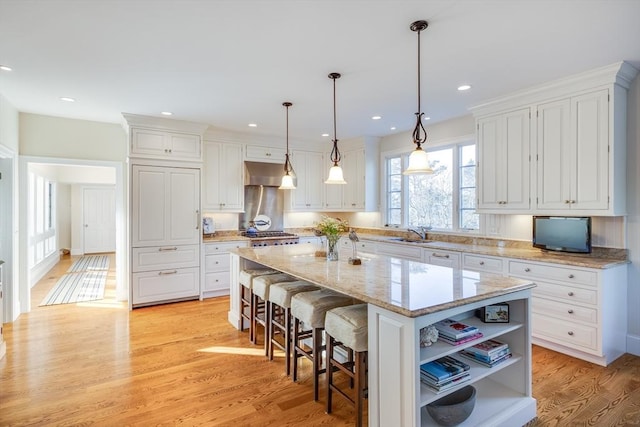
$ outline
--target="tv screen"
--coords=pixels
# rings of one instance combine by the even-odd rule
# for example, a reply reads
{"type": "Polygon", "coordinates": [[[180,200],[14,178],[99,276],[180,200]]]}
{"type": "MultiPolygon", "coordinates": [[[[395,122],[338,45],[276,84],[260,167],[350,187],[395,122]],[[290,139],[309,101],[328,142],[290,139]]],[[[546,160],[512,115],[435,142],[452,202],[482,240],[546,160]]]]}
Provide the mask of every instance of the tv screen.
{"type": "Polygon", "coordinates": [[[557,251],[579,253],[591,253],[591,217],[567,217],[545,216],[533,216],[533,246],[539,248],[553,251],[557,251]]]}

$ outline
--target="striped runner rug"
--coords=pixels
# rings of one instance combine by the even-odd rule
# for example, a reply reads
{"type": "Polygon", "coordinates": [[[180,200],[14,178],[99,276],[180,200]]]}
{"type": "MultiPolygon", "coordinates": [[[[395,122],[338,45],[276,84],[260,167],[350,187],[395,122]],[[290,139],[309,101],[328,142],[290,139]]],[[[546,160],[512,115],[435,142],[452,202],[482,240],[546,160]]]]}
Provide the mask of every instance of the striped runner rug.
{"type": "Polygon", "coordinates": [[[75,261],[73,263],[67,271],[67,273],[89,271],[104,271],[108,270],[109,266],[109,257],[102,255],[91,255],[87,256],[83,256],[75,261]]]}
{"type": "Polygon", "coordinates": [[[107,275],[108,271],[90,271],[63,275],[40,304],[41,306],[72,303],[103,299],[107,275]]]}

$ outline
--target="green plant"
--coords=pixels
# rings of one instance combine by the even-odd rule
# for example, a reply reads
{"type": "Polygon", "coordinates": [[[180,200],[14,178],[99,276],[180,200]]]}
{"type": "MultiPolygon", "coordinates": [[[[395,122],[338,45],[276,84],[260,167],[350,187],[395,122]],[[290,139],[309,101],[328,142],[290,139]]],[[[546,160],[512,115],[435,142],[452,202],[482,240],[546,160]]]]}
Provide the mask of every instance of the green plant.
{"type": "Polygon", "coordinates": [[[332,236],[337,236],[349,230],[349,225],[347,221],[339,218],[334,218],[324,215],[323,214],[321,221],[316,223],[316,229],[321,235],[332,236]]]}

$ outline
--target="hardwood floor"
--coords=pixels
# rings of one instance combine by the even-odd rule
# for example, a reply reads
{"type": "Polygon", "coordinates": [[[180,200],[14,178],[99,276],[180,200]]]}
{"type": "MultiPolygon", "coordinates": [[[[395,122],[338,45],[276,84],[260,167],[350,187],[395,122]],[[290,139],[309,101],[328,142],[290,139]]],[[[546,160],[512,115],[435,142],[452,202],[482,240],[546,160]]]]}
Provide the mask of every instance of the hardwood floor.
{"type": "MultiPolygon", "coordinates": [[[[354,424],[354,410],[339,398],[334,399],[335,409],[331,415],[325,414],[323,393],[320,402],[313,402],[309,362],[301,361],[301,382],[293,383],[285,375],[282,357],[270,362],[264,358],[261,346],[250,345],[247,332],[237,332],[227,321],[228,297],[136,309],[130,313],[125,303],[115,302],[114,263],[112,259],[105,300],[95,302],[39,307],[40,301],[72,262],[65,259],[32,289],[32,312],[23,315],[14,323],[4,325],[9,353],[0,363],[0,426],[43,425],[158,425],[265,426],[270,425],[349,426],[354,424]]],[[[534,346],[533,393],[538,400],[538,419],[532,426],[616,426],[640,424],[640,357],[625,355],[607,368],[601,367],[534,346]]]]}

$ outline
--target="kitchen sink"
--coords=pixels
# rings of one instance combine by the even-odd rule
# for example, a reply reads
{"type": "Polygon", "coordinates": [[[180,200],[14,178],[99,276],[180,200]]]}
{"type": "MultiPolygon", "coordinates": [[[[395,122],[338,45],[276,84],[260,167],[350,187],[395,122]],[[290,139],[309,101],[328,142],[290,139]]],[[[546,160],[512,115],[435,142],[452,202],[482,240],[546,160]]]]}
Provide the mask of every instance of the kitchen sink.
{"type": "Polygon", "coordinates": [[[431,243],[434,241],[430,240],[411,239],[407,238],[390,238],[389,240],[398,242],[417,243],[422,244],[431,243]]]}

